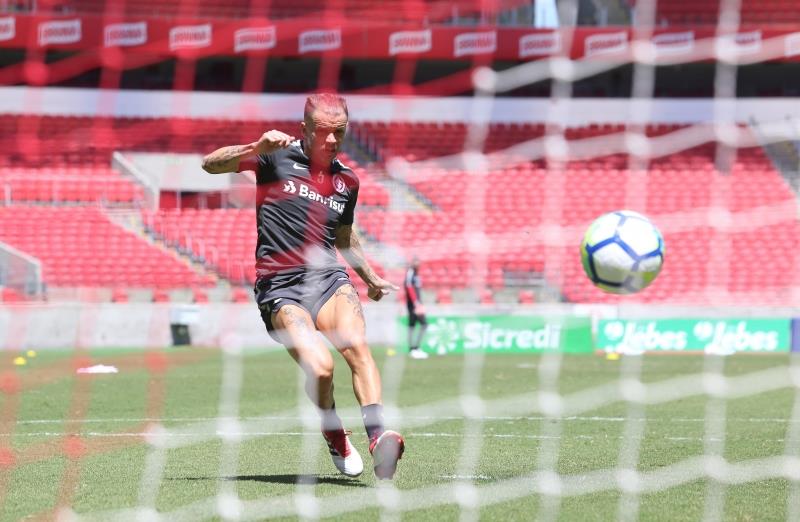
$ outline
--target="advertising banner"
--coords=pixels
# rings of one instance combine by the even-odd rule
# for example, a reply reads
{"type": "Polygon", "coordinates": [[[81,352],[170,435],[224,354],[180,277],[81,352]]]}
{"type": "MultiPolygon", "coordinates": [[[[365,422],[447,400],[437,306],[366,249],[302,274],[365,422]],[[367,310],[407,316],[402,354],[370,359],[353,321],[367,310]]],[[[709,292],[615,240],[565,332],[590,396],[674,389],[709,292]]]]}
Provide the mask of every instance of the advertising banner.
{"type": "MultiPolygon", "coordinates": [[[[420,59],[454,59],[473,60],[488,56],[504,60],[535,60],[561,55],[574,59],[628,61],[632,59],[632,34],[629,27],[584,27],[564,29],[547,29],[485,26],[466,29],[458,26],[418,26],[413,24],[365,23],[360,20],[345,20],[329,26],[316,20],[250,18],[238,20],[183,18],[176,19],[89,15],[71,16],[13,14],[0,17],[0,47],[21,48],[29,47],[74,50],[116,46],[125,54],[172,55],[186,57],[196,57],[242,53],[275,56],[303,56],[310,53],[333,54],[350,58],[386,58],[409,53],[420,59]]],[[[768,60],[800,61],[800,34],[795,27],[758,28],[742,26],[738,32],[725,37],[734,58],[741,57],[750,60],[761,51],[769,50],[768,60]]],[[[650,39],[656,57],[672,60],[690,59],[699,48],[713,49],[700,43],[716,37],[715,27],[682,27],[656,28],[650,39]]],[[[714,56],[707,51],[696,60],[713,60],[714,56]]]]}
{"type": "MultiPolygon", "coordinates": [[[[429,326],[420,348],[428,353],[442,355],[453,353],[483,352],[488,353],[534,353],[553,352],[576,353],[593,353],[591,322],[588,317],[552,317],[524,316],[480,315],[478,316],[428,316],[429,326]]],[[[399,337],[399,345],[401,349],[408,349],[406,336],[407,318],[403,316],[400,320],[399,337]]]]}
{"type": "Polygon", "coordinates": [[[694,351],[727,355],[739,352],[788,352],[791,348],[791,319],[669,319],[647,320],[599,320],[596,342],[597,348],[605,351],[622,353],[669,352],[694,351]]]}

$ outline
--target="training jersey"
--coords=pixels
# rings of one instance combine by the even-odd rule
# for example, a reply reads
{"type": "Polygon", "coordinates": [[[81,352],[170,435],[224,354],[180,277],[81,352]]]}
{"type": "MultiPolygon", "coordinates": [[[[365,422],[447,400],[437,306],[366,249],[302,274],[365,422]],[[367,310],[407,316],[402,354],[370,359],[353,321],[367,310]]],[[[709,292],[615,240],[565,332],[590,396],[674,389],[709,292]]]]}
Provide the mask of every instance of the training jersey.
{"type": "Polygon", "coordinates": [[[353,223],[359,185],[358,177],[337,159],[333,160],[327,170],[311,169],[309,158],[304,154],[302,140],[295,140],[289,147],[257,156],[257,224],[258,238],[256,252],[256,277],[269,277],[277,273],[300,271],[310,268],[344,268],[338,263],[335,246],[335,232],[338,224],[349,225],[353,223]]]}
{"type": "Polygon", "coordinates": [[[410,267],[407,271],[404,282],[404,286],[406,297],[406,303],[409,309],[413,309],[416,306],[422,303],[421,292],[421,280],[416,270],[410,267]]]}

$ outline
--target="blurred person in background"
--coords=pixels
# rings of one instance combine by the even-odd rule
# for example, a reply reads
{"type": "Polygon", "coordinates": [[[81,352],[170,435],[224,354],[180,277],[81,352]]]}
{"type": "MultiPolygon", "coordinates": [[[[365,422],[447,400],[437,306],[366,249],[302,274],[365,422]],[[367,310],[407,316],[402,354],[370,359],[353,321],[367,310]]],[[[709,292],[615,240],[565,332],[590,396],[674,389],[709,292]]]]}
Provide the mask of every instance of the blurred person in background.
{"type": "Polygon", "coordinates": [[[426,359],[430,356],[419,348],[428,325],[422,300],[421,293],[421,279],[418,272],[419,268],[419,259],[415,256],[407,269],[404,282],[404,286],[408,316],[408,343],[411,357],[417,359],[426,359]]]}

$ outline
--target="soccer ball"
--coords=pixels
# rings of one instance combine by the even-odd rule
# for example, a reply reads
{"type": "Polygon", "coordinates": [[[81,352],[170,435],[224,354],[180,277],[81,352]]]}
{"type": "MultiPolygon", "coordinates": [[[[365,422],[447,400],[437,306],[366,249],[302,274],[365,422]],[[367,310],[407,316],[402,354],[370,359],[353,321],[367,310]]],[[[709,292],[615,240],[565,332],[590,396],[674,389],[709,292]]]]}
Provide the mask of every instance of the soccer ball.
{"type": "Polygon", "coordinates": [[[594,285],[606,292],[617,294],[631,294],[642,290],[652,283],[661,270],[664,259],[664,243],[661,233],[649,219],[635,211],[621,210],[602,215],[593,222],[585,234],[580,248],[583,267],[585,272],[594,285]]]}

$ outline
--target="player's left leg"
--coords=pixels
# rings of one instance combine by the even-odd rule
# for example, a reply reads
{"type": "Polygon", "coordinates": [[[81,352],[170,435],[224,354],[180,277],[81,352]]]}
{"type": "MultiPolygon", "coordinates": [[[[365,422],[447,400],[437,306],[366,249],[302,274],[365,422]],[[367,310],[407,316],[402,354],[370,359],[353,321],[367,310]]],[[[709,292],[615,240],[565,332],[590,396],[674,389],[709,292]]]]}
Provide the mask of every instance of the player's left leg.
{"type": "Polygon", "coordinates": [[[397,462],[401,457],[404,450],[404,440],[400,434],[384,429],[380,374],[366,341],[364,313],[356,291],[350,283],[338,287],[334,293],[318,311],[316,323],[318,328],[330,340],[345,359],[351,369],[354,392],[362,410],[362,416],[370,443],[370,449],[375,462],[375,473],[378,478],[391,478],[394,474],[397,462]]]}

